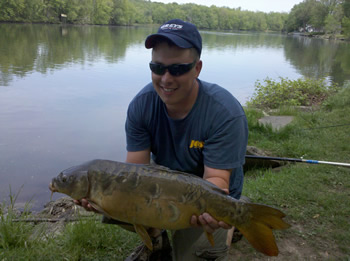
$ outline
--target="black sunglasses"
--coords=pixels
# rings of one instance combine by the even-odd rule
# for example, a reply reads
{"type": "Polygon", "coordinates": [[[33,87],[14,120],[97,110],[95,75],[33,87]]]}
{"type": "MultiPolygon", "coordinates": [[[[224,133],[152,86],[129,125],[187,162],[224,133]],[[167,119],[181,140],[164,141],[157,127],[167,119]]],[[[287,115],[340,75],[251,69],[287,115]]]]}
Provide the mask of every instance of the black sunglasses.
{"type": "Polygon", "coordinates": [[[166,66],[162,64],[153,62],[150,62],[149,65],[152,72],[158,75],[164,75],[167,69],[172,76],[179,76],[184,74],[190,71],[195,65],[197,61],[192,62],[194,63],[182,64],[173,64],[166,66]]]}

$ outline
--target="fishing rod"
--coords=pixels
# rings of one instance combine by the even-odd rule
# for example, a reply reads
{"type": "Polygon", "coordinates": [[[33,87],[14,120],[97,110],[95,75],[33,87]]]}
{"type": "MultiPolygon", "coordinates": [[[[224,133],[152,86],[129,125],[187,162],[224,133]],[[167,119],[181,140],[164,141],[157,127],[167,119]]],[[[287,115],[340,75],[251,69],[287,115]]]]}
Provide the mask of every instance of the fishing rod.
{"type": "Polygon", "coordinates": [[[350,167],[350,163],[333,162],[325,161],[311,160],[299,158],[293,158],[275,157],[263,156],[251,155],[247,155],[244,157],[254,159],[269,160],[286,161],[295,162],[299,162],[313,164],[323,164],[334,165],[339,166],[350,167]]]}

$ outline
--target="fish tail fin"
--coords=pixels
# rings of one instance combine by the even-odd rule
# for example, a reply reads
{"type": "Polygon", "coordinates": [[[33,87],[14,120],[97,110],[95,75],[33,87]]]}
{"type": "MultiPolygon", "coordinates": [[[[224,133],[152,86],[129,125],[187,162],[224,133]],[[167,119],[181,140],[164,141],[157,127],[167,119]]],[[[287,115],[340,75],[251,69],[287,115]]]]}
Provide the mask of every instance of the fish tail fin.
{"type": "Polygon", "coordinates": [[[240,224],[236,224],[237,228],[250,243],[254,248],[263,253],[269,256],[278,256],[278,248],[275,241],[275,238],[272,232],[272,229],[285,229],[290,227],[290,225],[281,219],[286,216],[284,213],[277,209],[268,206],[248,203],[250,217],[247,221],[240,224]]]}

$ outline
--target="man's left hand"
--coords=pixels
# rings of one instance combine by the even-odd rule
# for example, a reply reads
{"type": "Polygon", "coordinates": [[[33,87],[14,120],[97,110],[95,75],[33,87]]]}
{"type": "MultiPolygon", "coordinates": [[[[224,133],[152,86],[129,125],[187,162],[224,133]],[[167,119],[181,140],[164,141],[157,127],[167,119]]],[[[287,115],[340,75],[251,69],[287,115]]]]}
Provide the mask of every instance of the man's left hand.
{"type": "Polygon", "coordinates": [[[193,227],[203,227],[204,230],[209,233],[213,233],[215,230],[219,228],[229,229],[233,226],[231,226],[222,221],[218,221],[211,216],[211,215],[207,213],[204,213],[199,216],[193,215],[190,222],[193,227]]]}

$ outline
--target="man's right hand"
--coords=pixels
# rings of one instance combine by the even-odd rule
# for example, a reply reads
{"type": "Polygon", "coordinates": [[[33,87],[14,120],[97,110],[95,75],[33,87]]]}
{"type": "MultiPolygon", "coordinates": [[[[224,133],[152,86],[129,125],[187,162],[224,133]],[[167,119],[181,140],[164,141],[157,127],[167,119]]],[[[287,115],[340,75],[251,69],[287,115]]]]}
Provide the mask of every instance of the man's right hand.
{"type": "Polygon", "coordinates": [[[92,211],[96,213],[101,213],[93,207],[84,197],[83,199],[79,200],[73,200],[75,204],[76,204],[83,207],[86,211],[92,211]]]}

